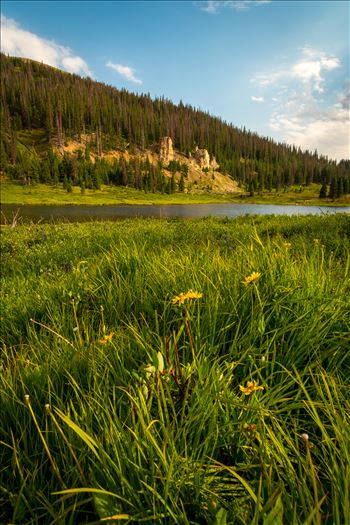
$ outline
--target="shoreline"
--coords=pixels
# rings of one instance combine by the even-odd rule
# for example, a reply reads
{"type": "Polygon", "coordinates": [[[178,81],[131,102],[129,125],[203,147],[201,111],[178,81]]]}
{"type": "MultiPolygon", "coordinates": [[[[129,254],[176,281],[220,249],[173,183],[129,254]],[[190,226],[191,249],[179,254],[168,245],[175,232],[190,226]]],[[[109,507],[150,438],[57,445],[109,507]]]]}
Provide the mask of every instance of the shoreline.
{"type": "Polygon", "coordinates": [[[244,205],[248,204],[259,205],[271,205],[321,207],[350,207],[350,194],[338,200],[324,199],[318,199],[318,189],[314,187],[306,187],[303,199],[302,194],[291,191],[281,192],[277,194],[272,193],[250,196],[246,194],[201,193],[195,194],[184,193],[162,194],[152,194],[146,193],[142,190],[136,190],[132,188],[103,186],[100,190],[88,190],[82,195],[78,187],[74,187],[72,193],[68,193],[61,187],[52,187],[41,183],[34,186],[24,186],[8,181],[0,183],[0,206],[6,205],[17,206],[75,206],[83,207],[92,206],[160,206],[210,204],[229,204],[244,205]]]}
{"type": "Polygon", "coordinates": [[[65,202],[8,202],[10,201],[0,202],[0,207],[5,206],[12,206],[25,207],[23,206],[35,207],[39,206],[50,207],[107,207],[123,206],[127,207],[132,206],[144,206],[148,207],[157,206],[187,206],[208,205],[231,204],[242,206],[243,205],[289,206],[323,207],[350,207],[350,203],[344,202],[335,202],[331,201],[326,203],[324,202],[295,202],[285,201],[255,200],[221,199],[219,200],[214,200],[198,202],[183,202],[179,201],[165,202],[161,200],[153,202],[136,200],[133,202],[129,202],[117,201],[113,203],[106,202],[102,203],[95,202],[91,203],[65,202]]]}

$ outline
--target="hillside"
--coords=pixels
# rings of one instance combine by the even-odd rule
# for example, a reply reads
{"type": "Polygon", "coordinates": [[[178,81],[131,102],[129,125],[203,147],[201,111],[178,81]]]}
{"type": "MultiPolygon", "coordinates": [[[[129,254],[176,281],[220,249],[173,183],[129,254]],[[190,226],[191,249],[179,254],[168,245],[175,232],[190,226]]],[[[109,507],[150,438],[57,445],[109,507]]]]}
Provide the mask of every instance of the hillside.
{"type": "MultiPolygon", "coordinates": [[[[182,171],[185,174],[184,181],[186,192],[199,193],[210,191],[217,193],[242,193],[236,182],[227,174],[221,173],[218,166],[213,169],[213,165],[203,169],[193,158],[189,158],[181,152],[174,150],[171,158],[168,156],[160,158],[160,147],[158,144],[151,147],[142,149],[134,145],[130,147],[114,149],[108,149],[97,155],[95,150],[91,147],[90,154],[90,158],[91,162],[96,164],[100,159],[106,161],[111,165],[125,162],[129,167],[128,172],[135,163],[141,164],[144,163],[157,167],[160,162],[162,163],[162,171],[168,183],[174,173],[175,181],[179,184],[182,171]]],[[[96,140],[94,135],[85,134],[73,139],[68,140],[60,147],[54,148],[57,154],[70,155],[77,159],[82,155],[88,145],[92,143],[96,140]]]]}
{"type": "Polygon", "coordinates": [[[245,191],[250,193],[277,190],[295,185],[323,184],[325,197],[337,198],[349,192],[350,161],[334,162],[314,152],[305,151],[273,141],[227,123],[221,119],[182,103],[176,105],[164,98],[152,100],[149,95],[138,95],[71,74],[34,61],[1,55],[1,171],[7,177],[27,183],[38,182],[54,184],[63,183],[65,187],[98,188],[103,184],[122,185],[153,192],[172,193],[176,191],[226,193],[245,191]],[[162,159],[160,152],[163,137],[170,137],[174,150],[173,157],[162,159]],[[211,163],[205,167],[194,158],[197,147],[202,151],[206,150],[211,163]]]}

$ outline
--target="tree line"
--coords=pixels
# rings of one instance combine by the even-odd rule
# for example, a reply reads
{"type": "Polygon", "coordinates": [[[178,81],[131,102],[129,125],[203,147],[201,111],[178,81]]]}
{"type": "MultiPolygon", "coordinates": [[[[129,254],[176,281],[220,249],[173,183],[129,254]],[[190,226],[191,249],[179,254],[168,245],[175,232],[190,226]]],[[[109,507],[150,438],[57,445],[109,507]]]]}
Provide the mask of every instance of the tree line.
{"type": "Polygon", "coordinates": [[[17,163],[8,165],[8,173],[12,179],[20,181],[25,184],[43,183],[55,186],[62,183],[64,188],[70,193],[75,185],[81,188],[82,193],[87,189],[100,189],[102,185],[110,185],[130,187],[148,192],[173,193],[177,191],[184,192],[185,188],[185,180],[188,175],[188,165],[174,161],[169,166],[171,177],[165,176],[163,166],[161,162],[154,164],[148,158],[142,159],[136,157],[129,161],[122,158],[109,161],[103,158],[96,158],[92,163],[90,155],[90,148],[87,144],[84,151],[79,149],[77,156],[73,156],[66,153],[58,156],[51,148],[40,158],[36,155],[18,155],[17,163]]]}
{"type": "MultiPolygon", "coordinates": [[[[26,164],[18,150],[18,135],[22,130],[44,129],[51,148],[59,150],[69,139],[88,135],[94,138],[91,147],[98,158],[102,153],[113,149],[126,150],[132,148],[144,150],[159,142],[162,136],[172,136],[175,149],[188,156],[196,145],[207,150],[219,163],[221,172],[228,174],[251,192],[284,188],[294,184],[307,185],[312,182],[337,188],[336,193],[347,190],[350,173],[349,161],[337,162],[314,152],[277,142],[245,129],[240,129],[225,121],[181,102],[177,105],[164,98],[152,99],[149,94],[139,95],[72,74],[67,73],[35,61],[1,55],[1,139],[0,150],[2,170],[14,174],[18,173],[17,164],[26,164]]],[[[96,167],[85,168],[89,174],[85,176],[87,185],[94,178],[104,180],[100,173],[108,171],[101,159],[96,167]]],[[[147,176],[135,174],[133,184],[147,186],[147,176]]],[[[40,178],[48,177],[47,161],[38,156],[37,162],[47,164],[36,170],[47,173],[40,178]]],[[[110,169],[109,180],[120,180],[117,176],[113,176],[110,169]]],[[[77,165],[83,165],[78,159],[77,165]]]]}

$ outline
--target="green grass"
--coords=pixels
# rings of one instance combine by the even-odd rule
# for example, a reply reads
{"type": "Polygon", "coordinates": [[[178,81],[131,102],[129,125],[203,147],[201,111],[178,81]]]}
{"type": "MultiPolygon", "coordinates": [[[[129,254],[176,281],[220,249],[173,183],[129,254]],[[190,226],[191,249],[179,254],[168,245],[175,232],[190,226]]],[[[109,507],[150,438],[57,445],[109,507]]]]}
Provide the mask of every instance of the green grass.
{"type": "Polygon", "coordinates": [[[350,219],[349,215],[186,220],[132,219],[113,223],[20,226],[1,230],[2,275],[1,330],[2,343],[0,389],[1,409],[0,438],[0,523],[36,524],[122,523],[255,525],[310,524],[343,525],[350,522],[350,411],[349,388],[350,294],[350,219]],[[203,297],[175,305],[172,298],[191,289],[203,297]],[[246,395],[239,389],[253,379],[265,388],[246,395]],[[261,276],[245,287],[244,280],[255,271],[261,276]]]}
{"type": "Polygon", "coordinates": [[[125,204],[139,204],[143,205],[162,204],[188,204],[205,203],[226,202],[230,200],[230,196],[224,195],[198,194],[186,194],[178,193],[169,195],[165,194],[149,193],[131,188],[103,186],[101,190],[85,190],[85,194],[82,195],[79,187],[73,187],[72,193],[68,193],[61,184],[57,187],[41,184],[37,184],[33,186],[25,186],[7,181],[1,183],[1,204],[60,205],[102,205],[125,204]]]}
{"type": "MultiPolygon", "coordinates": [[[[268,204],[289,204],[326,206],[350,206],[350,195],[345,195],[342,197],[334,200],[330,199],[318,199],[321,185],[313,183],[308,186],[303,186],[301,192],[299,184],[286,189],[287,190],[282,189],[278,191],[274,190],[270,192],[266,191],[262,192],[261,194],[257,193],[253,196],[245,195],[243,197],[245,203],[268,204]]],[[[241,199],[243,198],[237,195],[236,199],[241,199]]]]}
{"type": "Polygon", "coordinates": [[[189,204],[231,202],[236,203],[279,204],[295,204],[325,206],[345,206],[350,205],[350,196],[346,196],[335,201],[318,199],[319,185],[314,184],[304,189],[302,193],[295,187],[288,191],[265,193],[251,197],[247,195],[213,194],[208,193],[198,194],[186,194],[178,193],[170,195],[149,193],[131,188],[103,186],[101,190],[85,190],[85,195],[81,194],[80,188],[73,186],[73,192],[69,193],[60,185],[56,187],[43,184],[36,184],[32,186],[27,186],[4,180],[1,184],[1,203],[19,205],[99,205],[128,204],[150,205],[155,204],[189,204]]]}

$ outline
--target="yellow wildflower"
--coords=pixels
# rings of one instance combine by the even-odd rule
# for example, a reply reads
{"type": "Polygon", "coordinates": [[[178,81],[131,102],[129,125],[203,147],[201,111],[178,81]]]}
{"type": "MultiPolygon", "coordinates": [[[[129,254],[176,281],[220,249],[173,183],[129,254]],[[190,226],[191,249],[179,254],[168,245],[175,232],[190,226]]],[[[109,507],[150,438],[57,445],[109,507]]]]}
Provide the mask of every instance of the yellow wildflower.
{"type": "Polygon", "coordinates": [[[254,281],[258,279],[261,275],[261,273],[259,272],[254,272],[250,275],[245,277],[243,283],[246,287],[247,286],[254,281]]]}
{"type": "Polygon", "coordinates": [[[259,386],[257,381],[253,380],[251,381],[247,381],[247,386],[245,387],[241,385],[239,387],[241,392],[245,394],[245,395],[249,395],[254,392],[260,390],[264,390],[264,387],[260,385],[261,386],[259,386]]]}
{"type": "Polygon", "coordinates": [[[114,332],[109,333],[111,334],[105,335],[101,340],[100,338],[100,343],[102,344],[106,344],[110,342],[113,337],[114,333],[114,332]]]}
{"type": "Polygon", "coordinates": [[[193,290],[189,290],[189,291],[185,293],[181,293],[177,296],[175,296],[172,300],[172,304],[175,305],[180,305],[185,303],[185,301],[189,301],[191,304],[192,300],[200,299],[203,295],[201,293],[192,291],[193,290]]]}

